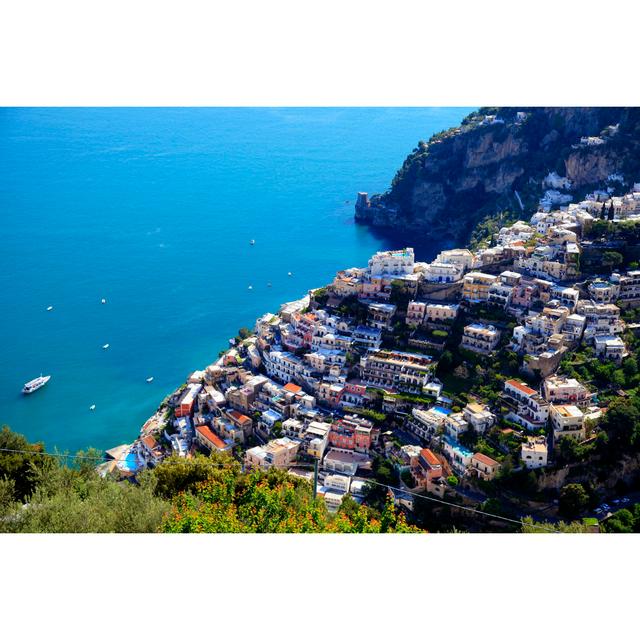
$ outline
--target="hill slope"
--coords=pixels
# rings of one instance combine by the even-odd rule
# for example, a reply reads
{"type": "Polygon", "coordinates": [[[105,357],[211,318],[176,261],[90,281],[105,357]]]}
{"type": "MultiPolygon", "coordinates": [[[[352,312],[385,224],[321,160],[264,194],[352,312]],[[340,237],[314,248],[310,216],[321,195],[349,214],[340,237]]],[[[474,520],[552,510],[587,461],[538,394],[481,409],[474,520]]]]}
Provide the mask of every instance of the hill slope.
{"type": "Polygon", "coordinates": [[[394,178],[388,191],[369,199],[360,194],[356,205],[355,220],[374,226],[416,231],[443,244],[465,244],[474,228],[488,216],[503,211],[531,214],[535,211],[539,198],[544,191],[543,180],[552,171],[569,179],[576,194],[604,183],[610,174],[622,173],[627,185],[640,178],[640,109],[619,107],[484,108],[467,116],[459,127],[435,135],[427,142],[421,142],[408,156],[394,178]],[[600,140],[580,144],[581,137],[601,136],[600,140]]]}

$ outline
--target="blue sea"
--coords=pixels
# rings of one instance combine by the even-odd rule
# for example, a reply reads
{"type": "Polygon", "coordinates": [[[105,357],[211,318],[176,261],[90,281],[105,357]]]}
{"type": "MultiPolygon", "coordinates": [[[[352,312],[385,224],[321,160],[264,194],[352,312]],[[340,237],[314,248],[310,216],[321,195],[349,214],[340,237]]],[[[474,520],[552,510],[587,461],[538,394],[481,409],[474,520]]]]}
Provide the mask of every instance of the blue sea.
{"type": "Polygon", "coordinates": [[[420,257],[430,258],[437,247],[421,246],[417,238],[387,237],[352,222],[356,191],[385,191],[399,166],[420,139],[459,123],[469,108],[43,108],[0,109],[0,295],[0,420],[33,440],[68,452],[92,446],[103,449],[135,439],[144,420],[190,372],[211,363],[241,326],[253,327],[255,317],[330,281],[337,269],[364,264],[376,250],[406,243],[416,246],[420,257]],[[20,394],[23,383],[41,374],[53,376],[47,386],[30,396],[20,394]]]}

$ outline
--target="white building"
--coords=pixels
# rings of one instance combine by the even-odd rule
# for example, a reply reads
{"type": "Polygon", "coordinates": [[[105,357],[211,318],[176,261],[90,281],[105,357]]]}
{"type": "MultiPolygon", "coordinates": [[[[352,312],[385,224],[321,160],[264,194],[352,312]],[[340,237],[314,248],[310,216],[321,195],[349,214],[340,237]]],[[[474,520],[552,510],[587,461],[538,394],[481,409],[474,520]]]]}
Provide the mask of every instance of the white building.
{"type": "Polygon", "coordinates": [[[488,325],[480,323],[473,323],[464,327],[463,335],[461,345],[463,348],[485,355],[492,353],[498,345],[500,337],[500,332],[492,325],[488,325]]]}
{"type": "Polygon", "coordinates": [[[412,248],[404,248],[406,249],[378,252],[368,261],[368,271],[371,276],[399,276],[412,274],[414,270],[414,253],[412,248]]]}
{"type": "Polygon", "coordinates": [[[527,469],[535,469],[547,466],[548,456],[548,448],[545,436],[533,437],[530,436],[525,443],[522,444],[521,453],[521,460],[527,469]]]}

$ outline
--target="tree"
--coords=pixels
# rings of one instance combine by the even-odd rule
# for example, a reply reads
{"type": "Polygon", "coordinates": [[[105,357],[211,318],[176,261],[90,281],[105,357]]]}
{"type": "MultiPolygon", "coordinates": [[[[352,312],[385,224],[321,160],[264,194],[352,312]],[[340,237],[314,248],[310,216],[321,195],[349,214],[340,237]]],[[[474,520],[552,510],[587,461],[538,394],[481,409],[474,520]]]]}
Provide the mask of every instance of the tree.
{"type": "Polygon", "coordinates": [[[454,366],[454,359],[453,355],[450,350],[445,350],[440,357],[437,365],[436,374],[440,376],[450,372],[454,366]]]}
{"type": "Polygon", "coordinates": [[[397,512],[391,498],[387,496],[382,513],[358,504],[347,497],[335,516],[328,513],[324,501],[313,497],[311,486],[306,480],[294,477],[283,470],[271,469],[265,472],[255,470],[249,474],[242,474],[237,468],[225,467],[217,476],[197,485],[191,492],[178,494],[174,499],[174,507],[164,520],[163,530],[167,532],[201,532],[306,533],[338,532],[342,533],[385,532],[419,532],[417,528],[407,524],[403,515],[397,512]]]}
{"type": "Polygon", "coordinates": [[[604,521],[603,526],[606,532],[617,533],[630,533],[634,532],[635,519],[633,514],[628,509],[621,509],[611,516],[611,517],[604,521]]]}
{"type": "Polygon", "coordinates": [[[535,522],[530,515],[522,519],[522,532],[525,533],[586,533],[590,531],[590,526],[579,521],[567,523],[562,521],[556,523],[548,522],[535,522]]]}
{"type": "Polygon", "coordinates": [[[603,266],[610,267],[615,267],[623,263],[624,257],[619,252],[613,251],[604,251],[602,255],[602,262],[603,266]]]}
{"type": "Polygon", "coordinates": [[[573,483],[566,485],[561,489],[559,499],[559,509],[562,514],[568,517],[573,518],[577,517],[587,505],[589,500],[589,496],[584,488],[581,484],[573,483]]]}
{"type": "Polygon", "coordinates": [[[610,205],[607,218],[609,221],[613,221],[615,216],[615,211],[613,203],[613,200],[612,200],[610,205]]]}
{"type": "Polygon", "coordinates": [[[627,379],[631,378],[638,373],[638,368],[636,358],[632,356],[629,356],[623,360],[622,368],[627,379]]]}
{"type": "Polygon", "coordinates": [[[279,438],[282,434],[282,421],[278,420],[279,421],[275,421],[270,434],[273,438],[279,438]]]}
{"type": "Polygon", "coordinates": [[[33,478],[33,472],[45,462],[41,455],[33,455],[44,452],[44,447],[42,443],[30,444],[23,435],[14,432],[5,424],[0,431],[0,477],[13,481],[14,500],[22,500],[28,497],[36,487],[33,478]]]}

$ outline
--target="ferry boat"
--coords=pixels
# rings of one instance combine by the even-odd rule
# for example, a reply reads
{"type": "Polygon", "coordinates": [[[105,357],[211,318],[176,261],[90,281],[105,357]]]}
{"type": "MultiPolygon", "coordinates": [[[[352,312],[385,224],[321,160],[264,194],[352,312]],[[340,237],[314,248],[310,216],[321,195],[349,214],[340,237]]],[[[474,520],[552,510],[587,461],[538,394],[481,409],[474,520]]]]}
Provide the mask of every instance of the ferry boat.
{"type": "Polygon", "coordinates": [[[51,376],[42,376],[41,376],[26,383],[23,387],[22,392],[25,394],[30,394],[34,392],[44,386],[50,380],[51,376]]]}

